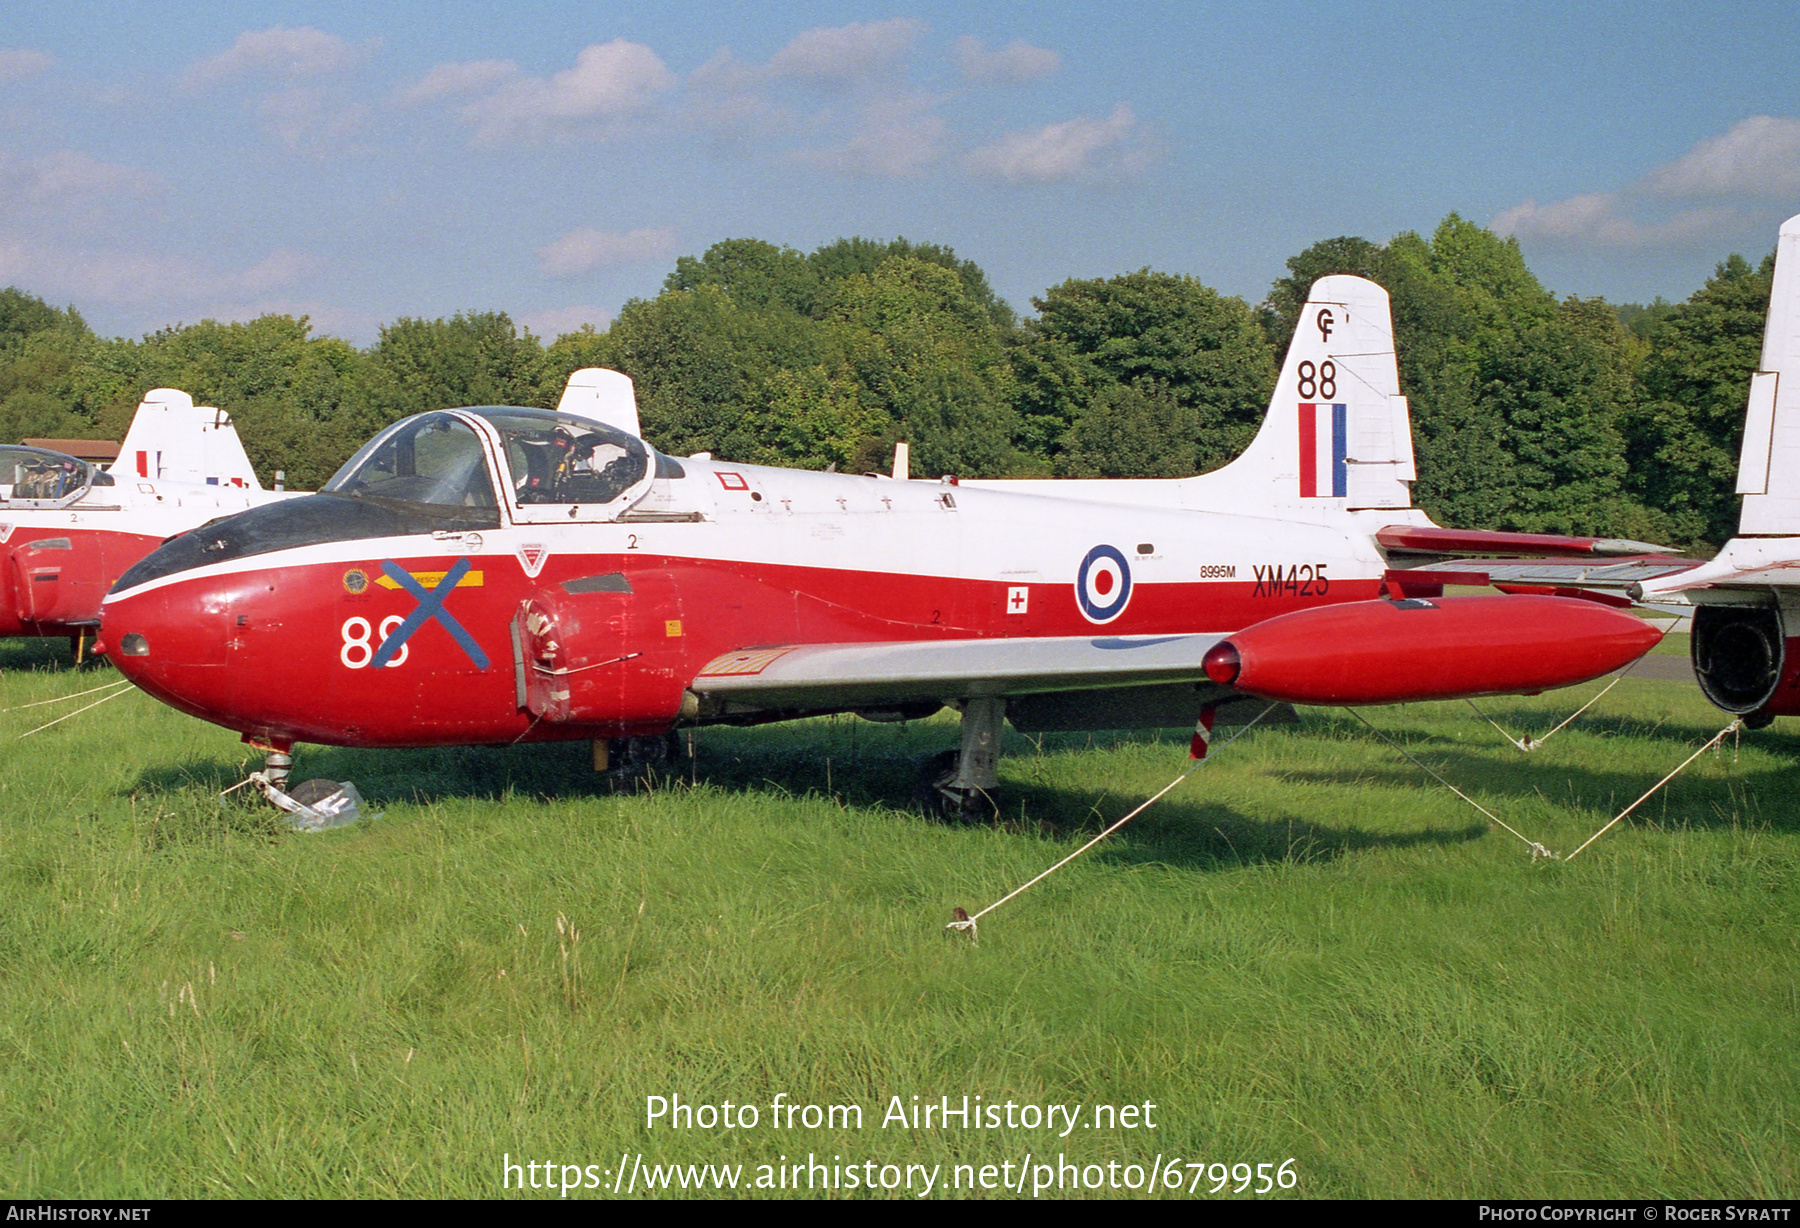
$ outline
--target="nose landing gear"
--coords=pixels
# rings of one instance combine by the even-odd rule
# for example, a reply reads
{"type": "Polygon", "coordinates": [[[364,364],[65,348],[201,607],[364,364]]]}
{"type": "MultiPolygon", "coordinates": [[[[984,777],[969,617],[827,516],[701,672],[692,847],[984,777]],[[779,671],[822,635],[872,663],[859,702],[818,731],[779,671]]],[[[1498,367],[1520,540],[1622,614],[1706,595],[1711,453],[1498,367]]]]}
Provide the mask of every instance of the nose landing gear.
{"type": "Polygon", "coordinates": [[[253,747],[264,751],[264,768],[259,771],[252,771],[245,780],[222,793],[221,797],[247,785],[254,785],[268,801],[289,816],[289,823],[295,830],[314,831],[355,823],[362,815],[362,800],[353,782],[316,779],[304,781],[294,787],[289,784],[293,761],[291,742],[286,740],[259,741],[246,736],[245,740],[253,747]]]}

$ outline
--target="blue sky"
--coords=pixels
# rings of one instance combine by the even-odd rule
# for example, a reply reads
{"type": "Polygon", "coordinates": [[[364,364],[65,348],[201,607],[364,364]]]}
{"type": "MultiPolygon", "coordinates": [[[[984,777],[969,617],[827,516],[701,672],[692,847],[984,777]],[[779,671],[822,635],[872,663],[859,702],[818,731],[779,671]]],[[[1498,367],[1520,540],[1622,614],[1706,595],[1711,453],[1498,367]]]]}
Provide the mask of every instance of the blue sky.
{"type": "Polygon", "coordinates": [[[1291,255],[1320,238],[1428,230],[1450,210],[1518,236],[1532,267],[1553,290],[1625,301],[1685,297],[1729,251],[1763,255],[1780,220],[1800,210],[1800,63],[1792,4],[1337,5],[820,3],[718,6],[631,4],[61,4],[12,13],[0,33],[0,280],[79,308],[101,332],[135,334],[176,322],[290,311],[362,344],[394,317],[501,308],[542,334],[606,320],[630,297],[653,295],[676,257],[736,235],[809,248],[846,234],[935,240],[977,261],[1016,308],[1056,282],[1152,266],[1257,301],[1291,255]]]}

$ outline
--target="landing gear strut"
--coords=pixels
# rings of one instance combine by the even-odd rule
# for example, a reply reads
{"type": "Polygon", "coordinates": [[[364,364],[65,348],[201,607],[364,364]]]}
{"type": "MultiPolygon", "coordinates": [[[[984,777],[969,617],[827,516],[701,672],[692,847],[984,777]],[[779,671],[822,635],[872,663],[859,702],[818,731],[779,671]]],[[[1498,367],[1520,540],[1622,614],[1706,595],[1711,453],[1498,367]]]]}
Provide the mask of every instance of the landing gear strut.
{"type": "Polygon", "coordinates": [[[985,696],[967,699],[963,708],[960,749],[943,752],[927,761],[921,771],[916,792],[919,802],[933,815],[959,822],[975,822],[996,817],[999,811],[991,796],[998,785],[997,761],[1004,724],[1005,699],[985,696]]]}

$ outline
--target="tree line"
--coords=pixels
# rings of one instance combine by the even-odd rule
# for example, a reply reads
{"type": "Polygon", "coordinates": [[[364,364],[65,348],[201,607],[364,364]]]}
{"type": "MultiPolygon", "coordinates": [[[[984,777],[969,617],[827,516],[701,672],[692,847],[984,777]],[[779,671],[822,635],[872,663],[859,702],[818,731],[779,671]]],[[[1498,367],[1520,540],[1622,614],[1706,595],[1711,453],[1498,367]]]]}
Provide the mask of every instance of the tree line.
{"type": "Polygon", "coordinates": [[[1322,241],[1291,258],[1260,305],[1217,293],[1192,277],[1149,271],[1062,282],[1031,301],[1036,314],[1022,319],[994,292],[978,265],[937,244],[847,238],[810,252],[739,238],[678,259],[657,297],[630,301],[607,329],[567,333],[546,344],[499,311],[393,321],[366,350],[312,332],[307,319],[271,314],[246,323],[198,322],[131,339],[98,337],[74,308],[59,309],[16,287],[0,291],[0,436],[121,437],[143,391],[172,386],[230,412],[265,483],[281,468],[291,488],[316,489],[374,432],[405,415],[452,405],[554,405],[570,372],[585,365],[618,368],[635,378],[645,436],[672,455],[704,450],[737,461],[859,471],[884,469],[897,439],[909,441],[916,472],[987,476],[1179,476],[1212,469],[1240,451],[1258,428],[1307,290],[1317,276],[1350,272],[1379,282],[1391,295],[1403,390],[1410,397],[1419,469],[1414,499],[1441,522],[1459,526],[1625,536],[1699,547],[1721,543],[1736,525],[1733,483],[1749,376],[1757,361],[1774,263],[1731,256],[1685,302],[1613,305],[1601,299],[1555,298],[1527,268],[1517,244],[1452,214],[1428,237],[1407,231],[1382,244],[1348,236],[1322,241]]]}

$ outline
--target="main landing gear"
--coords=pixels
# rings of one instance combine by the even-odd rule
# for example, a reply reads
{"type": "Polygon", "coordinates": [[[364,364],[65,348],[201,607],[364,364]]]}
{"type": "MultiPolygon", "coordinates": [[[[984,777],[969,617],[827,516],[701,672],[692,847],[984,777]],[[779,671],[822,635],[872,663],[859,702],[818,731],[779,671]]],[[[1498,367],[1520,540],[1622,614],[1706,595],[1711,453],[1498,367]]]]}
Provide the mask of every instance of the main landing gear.
{"type": "Polygon", "coordinates": [[[999,812],[992,793],[998,788],[997,761],[1004,724],[1005,699],[1000,697],[983,696],[968,699],[963,706],[960,748],[935,755],[922,766],[914,796],[928,814],[955,822],[978,822],[994,819],[999,812]]]}

